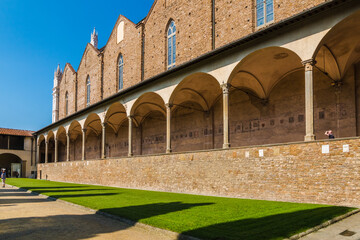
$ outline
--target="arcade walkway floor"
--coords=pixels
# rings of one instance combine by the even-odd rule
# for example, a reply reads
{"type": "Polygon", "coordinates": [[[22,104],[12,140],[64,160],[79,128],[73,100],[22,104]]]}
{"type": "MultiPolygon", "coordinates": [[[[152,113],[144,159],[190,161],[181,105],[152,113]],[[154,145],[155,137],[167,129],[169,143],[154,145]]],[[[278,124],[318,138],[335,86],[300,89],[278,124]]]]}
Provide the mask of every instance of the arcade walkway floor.
{"type": "Polygon", "coordinates": [[[177,239],[171,232],[166,233],[140,227],[128,225],[119,221],[92,213],[88,211],[63,203],[49,200],[43,197],[30,194],[7,186],[6,188],[0,188],[0,239],[5,240],[51,239],[53,240],[64,239],[68,240],[83,239],[107,239],[142,240],[164,240],[177,239]]]}

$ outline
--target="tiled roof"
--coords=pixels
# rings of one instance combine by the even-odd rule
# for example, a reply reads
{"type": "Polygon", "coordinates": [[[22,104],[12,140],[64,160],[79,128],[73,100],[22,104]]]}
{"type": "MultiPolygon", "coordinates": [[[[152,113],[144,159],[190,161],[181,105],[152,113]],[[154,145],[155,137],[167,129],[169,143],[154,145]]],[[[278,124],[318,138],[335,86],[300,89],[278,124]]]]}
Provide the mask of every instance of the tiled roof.
{"type": "Polygon", "coordinates": [[[27,136],[31,137],[34,132],[34,131],[23,130],[13,129],[4,128],[0,128],[0,135],[5,135],[22,136],[27,136]]]}

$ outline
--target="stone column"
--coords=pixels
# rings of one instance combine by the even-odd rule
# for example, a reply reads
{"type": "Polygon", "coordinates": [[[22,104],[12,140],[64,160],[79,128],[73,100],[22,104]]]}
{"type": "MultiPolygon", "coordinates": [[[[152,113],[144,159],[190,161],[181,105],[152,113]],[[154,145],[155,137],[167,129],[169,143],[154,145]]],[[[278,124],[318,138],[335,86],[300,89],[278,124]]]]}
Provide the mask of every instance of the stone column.
{"type": "Polygon", "coordinates": [[[101,159],[105,159],[106,157],[105,149],[106,141],[106,123],[103,123],[101,124],[102,128],[102,135],[101,150],[101,159]]]}
{"type": "Polygon", "coordinates": [[[133,117],[132,116],[128,116],[129,123],[128,136],[128,156],[133,156],[132,143],[132,129],[133,119],[132,119],[133,117]]]}
{"type": "Polygon", "coordinates": [[[36,162],[39,163],[40,163],[40,146],[41,142],[37,144],[37,151],[36,162]]]}
{"type": "Polygon", "coordinates": [[[171,145],[171,111],[172,105],[168,103],[167,105],[166,103],[166,115],[167,113],[166,120],[166,153],[170,153],[172,152],[171,145]]]}
{"type": "Polygon", "coordinates": [[[67,140],[67,154],[66,161],[70,161],[70,137],[69,133],[66,134],[67,140]]]}
{"type": "Polygon", "coordinates": [[[85,160],[85,149],[86,135],[86,131],[87,129],[85,128],[83,129],[82,130],[82,160],[85,160]]]}
{"type": "Polygon", "coordinates": [[[311,141],[315,140],[314,127],[314,106],[313,75],[313,67],[316,62],[312,59],[308,59],[310,60],[303,61],[302,64],[304,65],[305,69],[305,116],[306,134],[304,140],[307,141],[311,141]]]}
{"type": "Polygon", "coordinates": [[[49,141],[47,140],[45,140],[45,163],[48,163],[48,145],[49,141]]]}
{"type": "Polygon", "coordinates": [[[59,139],[55,138],[55,151],[54,162],[58,162],[58,140],[59,139]]]}
{"type": "Polygon", "coordinates": [[[230,147],[229,138],[229,88],[230,88],[229,84],[224,84],[220,87],[222,87],[223,95],[223,149],[226,149],[230,147]]]}

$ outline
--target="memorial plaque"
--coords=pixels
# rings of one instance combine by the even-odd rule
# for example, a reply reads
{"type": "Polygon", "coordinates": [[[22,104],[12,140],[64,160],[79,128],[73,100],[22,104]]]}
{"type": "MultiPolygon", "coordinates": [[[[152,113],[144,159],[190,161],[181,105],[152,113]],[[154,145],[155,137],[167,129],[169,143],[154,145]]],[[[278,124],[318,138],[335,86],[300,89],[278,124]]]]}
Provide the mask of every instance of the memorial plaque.
{"type": "Polygon", "coordinates": [[[329,152],[329,145],[322,145],[322,153],[324,154],[328,154],[329,152]]]}

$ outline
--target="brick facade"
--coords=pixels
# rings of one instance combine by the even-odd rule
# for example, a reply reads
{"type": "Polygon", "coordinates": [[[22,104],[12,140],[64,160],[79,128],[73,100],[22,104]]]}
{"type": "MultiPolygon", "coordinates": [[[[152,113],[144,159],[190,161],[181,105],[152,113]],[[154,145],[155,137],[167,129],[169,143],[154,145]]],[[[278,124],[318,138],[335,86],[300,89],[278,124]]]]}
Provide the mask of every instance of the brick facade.
{"type": "Polygon", "coordinates": [[[226,150],[218,150],[138,157],[101,160],[42,164],[38,165],[38,175],[49,180],[105,185],[129,188],[134,188],[163,191],[257,199],[353,206],[359,207],[360,191],[360,164],[359,160],[360,138],[318,142],[251,147],[226,150]],[[322,153],[323,145],[329,145],[329,153],[322,153]],[[349,145],[349,152],[343,152],[344,145],[349,145]],[[258,156],[262,149],[263,157],[258,156]]]}
{"type": "MultiPolygon", "coordinates": [[[[99,101],[118,92],[118,71],[117,66],[119,54],[123,54],[124,60],[124,88],[130,87],[144,79],[147,79],[167,70],[167,45],[166,34],[168,25],[171,20],[175,22],[177,30],[176,37],[176,66],[184,63],[212,50],[214,41],[217,48],[247,35],[257,30],[255,20],[255,0],[244,1],[236,0],[216,0],[214,7],[211,0],[194,1],[182,0],[173,1],[167,0],[156,0],[146,18],[136,25],[123,16],[118,19],[106,45],[102,49],[98,50],[91,45],[87,46],[76,75],[76,86],[71,86],[67,83],[60,84],[60,91],[59,120],[65,117],[64,94],[67,90],[71,99],[71,107],[69,112],[73,113],[86,107],[86,79],[89,74],[91,78],[91,104],[99,101]],[[117,44],[117,30],[119,22],[124,22],[124,40],[117,44]],[[73,109],[74,99],[77,107],[73,109]],[[215,22],[212,21],[213,11],[215,22]],[[213,36],[213,25],[215,27],[213,36]]],[[[274,0],[274,23],[282,20],[326,1],[325,0],[305,1],[274,0]]],[[[72,76],[70,81],[74,81],[72,76]]]]}

